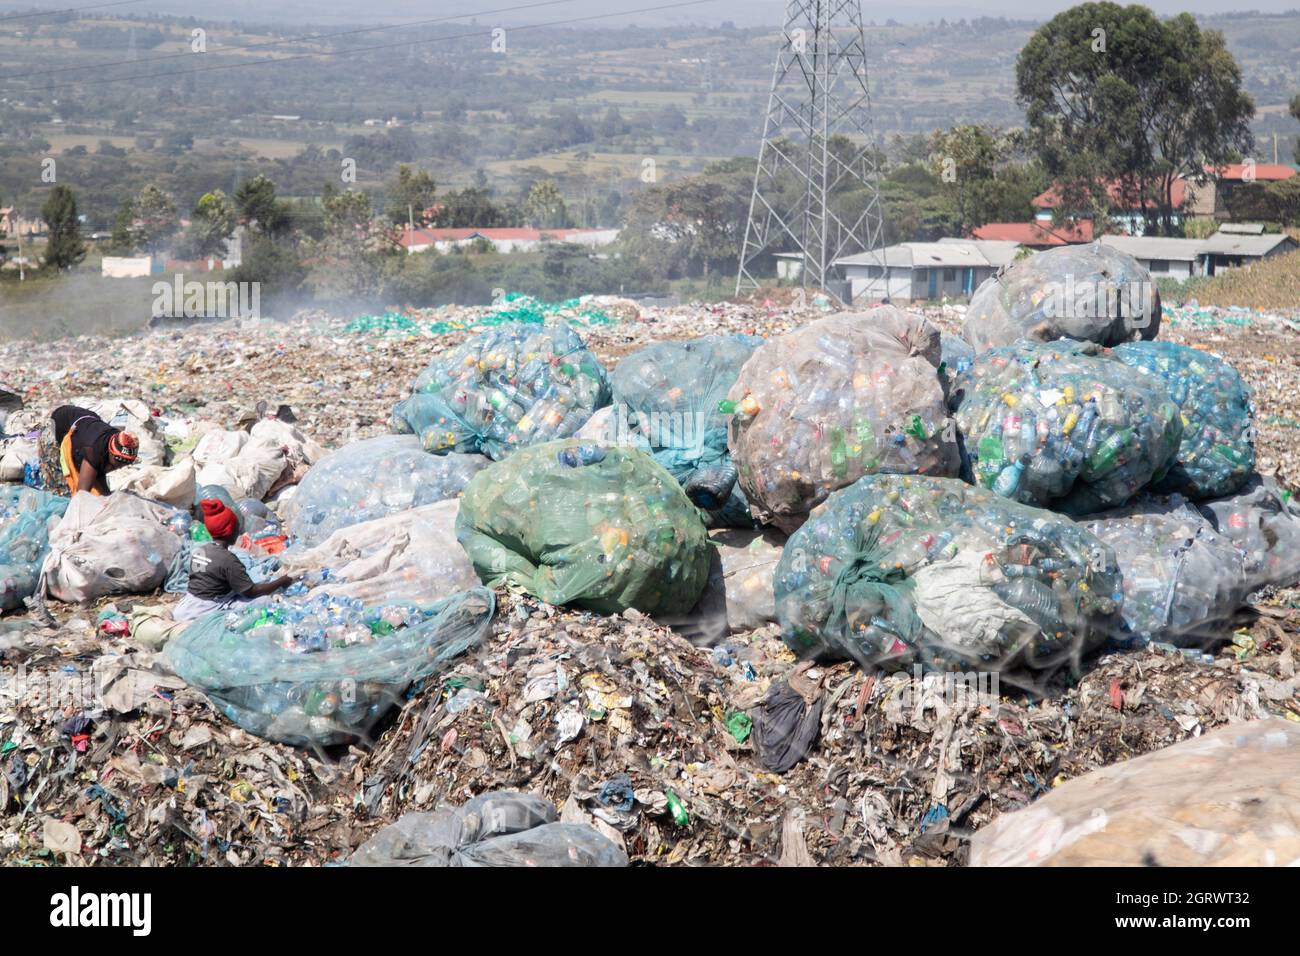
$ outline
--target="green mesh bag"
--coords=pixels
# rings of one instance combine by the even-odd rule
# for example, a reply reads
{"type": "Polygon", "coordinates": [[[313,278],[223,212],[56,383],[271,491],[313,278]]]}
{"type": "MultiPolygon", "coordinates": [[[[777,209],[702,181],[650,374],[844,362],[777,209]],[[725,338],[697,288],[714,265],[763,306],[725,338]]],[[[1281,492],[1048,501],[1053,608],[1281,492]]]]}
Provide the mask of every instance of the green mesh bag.
{"type": "Polygon", "coordinates": [[[463,495],[457,520],[457,535],[481,579],[490,585],[513,584],[551,604],[572,604],[602,613],[619,613],[631,607],[646,613],[685,614],[697,603],[710,571],[707,537],[702,517],[669,472],[638,449],[567,440],[528,447],[476,474],[463,495]]]}

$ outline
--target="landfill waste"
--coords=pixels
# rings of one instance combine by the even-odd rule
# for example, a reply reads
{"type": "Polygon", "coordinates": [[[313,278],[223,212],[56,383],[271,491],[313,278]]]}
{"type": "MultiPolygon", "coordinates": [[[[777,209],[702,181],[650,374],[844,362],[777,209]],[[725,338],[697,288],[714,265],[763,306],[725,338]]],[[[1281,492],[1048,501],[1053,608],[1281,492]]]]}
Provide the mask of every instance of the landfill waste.
{"type": "Polygon", "coordinates": [[[655,343],[624,358],[610,376],[614,417],[620,432],[615,438],[643,447],[681,483],[688,497],[705,513],[709,527],[746,527],[754,525],[743,493],[736,484],[736,469],[727,448],[728,415],[723,412],[728,393],[744,363],[763,340],[747,336],[707,336],[684,342],[655,343]]]}
{"type": "Polygon", "coordinates": [[[1230,540],[1243,556],[1246,585],[1251,590],[1272,586],[1289,587],[1300,581],[1300,507],[1291,491],[1281,487],[1272,479],[1255,474],[1251,477],[1236,494],[1200,503],[1197,507],[1219,534],[1230,540]]]}
{"type": "Polygon", "coordinates": [[[299,543],[308,546],[319,544],[340,529],[458,496],[475,472],[490,464],[490,459],[480,455],[457,454],[429,455],[414,435],[389,435],[358,441],[331,452],[317,462],[300,482],[296,494],[281,510],[286,527],[299,543]]]}
{"type": "Polygon", "coordinates": [[[511,583],[552,604],[572,604],[603,613],[620,613],[630,608],[649,614],[683,615],[696,603],[708,578],[709,550],[702,516],[669,473],[645,453],[628,447],[597,445],[571,439],[528,447],[474,475],[461,500],[457,524],[457,536],[482,581],[490,586],[511,583]]]}
{"type": "Polygon", "coordinates": [[[1295,866],[1300,855],[1300,724],[1274,718],[1225,726],[1167,748],[1105,767],[1063,784],[1024,809],[1004,815],[973,836],[970,862],[976,866],[1087,866],[1234,867],[1295,866]]]}
{"type": "Polygon", "coordinates": [[[814,745],[820,729],[824,700],[820,683],[822,673],[812,668],[810,662],[803,662],[795,668],[788,679],[773,684],[767,695],[753,710],[752,719],[755,756],[762,766],[776,773],[784,773],[806,757],[814,745]]]}
{"type": "Polygon", "coordinates": [[[305,575],[287,594],[305,593],[309,599],[321,593],[375,603],[387,600],[428,601],[477,586],[479,580],[469,559],[457,541],[455,524],[459,501],[447,500],[344,526],[314,547],[294,546],[279,556],[280,572],[305,575]]]}
{"type": "Polygon", "coordinates": [[[1194,499],[1224,496],[1238,490],[1254,469],[1255,455],[1253,440],[1254,428],[1249,391],[1236,370],[1216,354],[1165,341],[1146,341],[1121,344],[1113,350],[1115,358],[1160,380],[1181,412],[1183,432],[1177,456],[1166,475],[1151,488],[1161,493],[1180,493],[1194,499]]]}
{"type": "Polygon", "coordinates": [[[175,510],[127,493],[118,493],[102,498],[81,491],[72,498],[59,522],[49,533],[49,549],[40,572],[47,595],[68,603],[88,602],[104,596],[133,593],[144,594],[160,588],[183,541],[166,524],[175,510]]]}
{"type": "Polygon", "coordinates": [[[937,369],[940,361],[940,331],[923,318],[886,305],[868,312],[827,317],[761,346],[745,364],[727,396],[725,411],[731,414],[729,444],[742,489],[756,518],[791,533],[833,490],[849,485],[864,475],[878,472],[957,475],[959,464],[955,432],[951,426],[937,369]]]}
{"type": "MultiPolygon", "coordinates": [[[[967,862],[971,835],[1073,778],[1224,726],[1276,715],[1299,719],[1294,650],[1300,631],[1300,589],[1280,585],[1252,598],[1254,614],[1215,655],[1213,665],[1159,645],[1104,654],[1045,698],[953,696],[953,674],[868,673],[852,662],[816,665],[826,672],[821,727],[807,756],[778,777],[756,761],[751,714],[773,685],[789,677],[795,659],[774,625],[733,633],[704,649],[633,610],[616,617],[545,604],[520,591],[503,591],[489,639],[439,678],[413,688],[390,719],[373,730],[374,746],[319,753],[257,738],[227,720],[202,693],[165,674],[139,642],[153,632],[140,607],[170,608],[172,594],[114,600],[133,621],[127,638],[100,632],[97,609],[49,602],[55,628],[30,626],[37,614],[19,609],[0,622],[4,676],[20,666],[51,693],[13,693],[18,682],[0,679],[0,865],[29,866],[53,863],[43,845],[44,821],[58,818],[79,830],[82,849],[57,861],[96,866],[317,866],[341,863],[371,835],[402,817],[496,790],[531,790],[561,808],[561,821],[589,824],[625,848],[631,862],[645,866],[767,866],[802,859],[816,865],[961,866],[967,862]],[[100,674],[122,674],[113,687],[130,686],[91,728],[86,752],[79,752],[63,733],[71,687],[97,684],[100,674]],[[600,802],[617,777],[628,778],[633,806],[600,802]]],[[[312,311],[255,322],[215,323],[117,338],[0,342],[8,382],[38,412],[87,394],[142,394],[161,412],[175,461],[197,440],[196,423],[236,428],[252,399],[292,404],[301,430],[330,448],[386,433],[392,405],[430,358],[422,341],[379,333],[340,334],[346,319],[312,311]]],[[[1298,309],[1272,314],[1216,309],[1213,324],[1164,322],[1160,337],[1212,349],[1238,369],[1255,394],[1258,471],[1276,477],[1279,492],[1300,487],[1293,397],[1300,385],[1292,355],[1298,309]]],[[[819,316],[788,307],[790,290],[767,290],[747,303],[643,305],[641,319],[585,327],[582,336],[607,368],[650,342],[709,334],[782,335],[819,316]]],[[[919,310],[948,333],[959,328],[965,308],[956,303],[919,310]]],[[[423,310],[416,318],[470,323],[490,306],[423,310]]],[[[429,346],[451,349],[470,333],[449,330],[429,346]]],[[[268,504],[288,503],[292,485],[268,504]]]]}
{"type": "Polygon", "coordinates": [[[1084,245],[1071,245],[1045,250],[1018,261],[983,282],[972,295],[966,313],[961,336],[979,352],[1024,338],[1044,342],[1065,338],[1111,346],[1134,339],[1154,339],[1159,331],[1162,313],[1159,293],[1148,270],[1131,256],[1099,242],[1084,245]]]}
{"type": "Polygon", "coordinates": [[[397,602],[375,605],[324,594],[303,602],[262,599],[234,611],[217,611],[194,622],[168,643],[162,654],[165,665],[192,686],[206,693],[224,715],[250,733],[294,746],[326,746],[352,740],[366,740],[375,725],[415,683],[431,678],[485,639],[495,607],[494,594],[485,588],[477,588],[434,603],[397,602]]]}
{"type": "Polygon", "coordinates": [[[1025,340],[1013,346],[993,348],[978,355],[973,365],[955,381],[950,397],[966,459],[963,470],[969,480],[1006,497],[1080,516],[1122,504],[1153,481],[1161,479],[1177,453],[1183,428],[1179,410],[1159,381],[1136,374],[1109,351],[1092,344],[1064,340],[1041,344],[1025,340]]]}
{"type": "Polygon", "coordinates": [[[112,492],[129,492],[149,500],[178,507],[187,508],[194,497],[197,483],[197,474],[193,458],[186,457],[170,466],[156,465],[136,465],[110,472],[106,478],[112,492]]]}
{"type": "Polygon", "coordinates": [[[293,425],[273,418],[263,418],[252,425],[250,431],[210,431],[201,438],[192,453],[197,469],[196,480],[199,485],[219,485],[226,488],[235,499],[250,498],[261,500],[271,496],[281,487],[297,483],[324,454],[324,449],[293,425]]]}
{"type": "Polygon", "coordinates": [[[41,568],[48,553],[51,526],[57,524],[67,510],[69,499],[22,486],[0,488],[0,587],[0,610],[9,611],[22,607],[25,600],[35,593],[41,568]]]}
{"type": "Polygon", "coordinates": [[[393,407],[392,432],[417,434],[427,452],[480,452],[498,460],[520,447],[571,436],[589,419],[595,410],[609,403],[609,389],[605,369],[568,324],[542,325],[512,322],[473,337],[433,361],[414,381],[411,396],[393,407]]]}
{"type": "Polygon", "coordinates": [[[378,334],[404,336],[437,337],[459,332],[482,330],[510,322],[541,323],[554,320],[585,326],[600,326],[619,321],[631,321],[640,317],[641,311],[634,301],[614,296],[585,296],[556,303],[547,302],[518,292],[504,294],[496,305],[486,310],[467,310],[463,308],[449,307],[363,315],[348,322],[343,328],[344,334],[378,334]]]}
{"type": "Polygon", "coordinates": [[[1017,683],[1036,685],[1058,667],[1077,664],[1083,655],[1099,646],[1113,629],[1122,593],[1114,552],[1086,530],[1060,515],[1023,505],[955,479],[873,475],[833,494],[787,542],[774,576],[776,608],[784,639],[800,657],[851,658],[864,667],[894,669],[919,665],[924,669],[998,672],[1017,683]],[[1036,673],[1007,677],[1022,670],[1036,673]]]}
{"type": "Polygon", "coordinates": [[[1242,556],[1228,539],[1215,532],[1209,522],[1183,497],[1176,495],[1166,498],[1143,496],[1126,506],[1082,519],[1080,525],[1114,550],[1124,595],[1121,607],[1122,630],[1113,637],[1122,644],[1157,642],[1183,647],[1204,649],[1226,640],[1234,614],[1244,603],[1248,592],[1242,556]]]}
{"type": "Polygon", "coordinates": [[[622,848],[590,826],[560,822],[555,806],[545,799],[528,794],[500,791],[477,796],[459,808],[432,813],[409,813],[376,834],[354,852],[349,861],[350,866],[508,867],[549,867],[626,867],[629,863],[622,848]]]}

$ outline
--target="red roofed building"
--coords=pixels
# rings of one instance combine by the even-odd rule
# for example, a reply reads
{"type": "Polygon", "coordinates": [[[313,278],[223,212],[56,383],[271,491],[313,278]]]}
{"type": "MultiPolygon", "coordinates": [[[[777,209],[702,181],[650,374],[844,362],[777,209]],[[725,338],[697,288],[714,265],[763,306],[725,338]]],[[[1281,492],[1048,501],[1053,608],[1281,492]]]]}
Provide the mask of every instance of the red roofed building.
{"type": "Polygon", "coordinates": [[[982,240],[994,240],[1011,241],[1031,248],[1042,249],[1065,245],[1091,242],[1094,237],[1092,220],[1071,220],[1054,227],[1049,220],[1044,222],[1036,221],[1025,222],[991,223],[978,227],[972,231],[971,238],[982,240]]]}
{"type": "Polygon", "coordinates": [[[1188,210],[1195,215],[1212,216],[1222,221],[1234,218],[1229,208],[1232,194],[1235,190],[1257,183],[1264,184],[1286,180],[1297,175],[1296,169],[1282,164],[1248,162],[1217,167],[1205,166],[1207,175],[1214,177],[1194,187],[1194,198],[1188,210]]]}
{"type": "MultiPolygon", "coordinates": [[[[1128,232],[1135,235],[1141,235],[1145,229],[1146,215],[1158,208],[1158,204],[1152,199],[1139,199],[1127,193],[1120,181],[1110,181],[1105,186],[1112,218],[1119,221],[1128,232]]],[[[1032,204],[1038,212],[1034,215],[1037,222],[1048,223],[1052,222],[1054,210],[1063,202],[1058,190],[1055,186],[1033,198],[1032,204]]],[[[1174,211],[1173,221],[1175,225],[1181,222],[1183,209],[1188,205],[1190,184],[1180,176],[1173,181],[1170,196],[1174,211]]],[[[1069,217],[1070,221],[1089,221],[1088,214],[1078,210],[1069,217]]]]}

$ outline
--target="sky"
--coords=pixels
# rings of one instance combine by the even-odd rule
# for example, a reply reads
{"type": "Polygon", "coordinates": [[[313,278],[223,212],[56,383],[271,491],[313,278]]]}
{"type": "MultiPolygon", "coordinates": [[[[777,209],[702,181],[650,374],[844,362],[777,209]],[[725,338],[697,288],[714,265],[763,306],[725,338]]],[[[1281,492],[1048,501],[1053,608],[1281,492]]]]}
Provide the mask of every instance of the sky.
{"type": "MultiPolygon", "coordinates": [[[[451,16],[468,19],[481,12],[521,5],[528,0],[368,0],[364,5],[352,0],[278,0],[273,5],[260,0],[29,0],[0,0],[0,10],[67,9],[85,8],[103,13],[158,12],[197,17],[210,16],[219,20],[242,19],[254,22],[300,23],[369,22],[451,16]]],[[[1075,4],[1069,0],[1038,0],[1031,4],[1009,0],[984,0],[972,3],[917,3],[863,0],[863,19],[882,23],[890,18],[906,23],[985,16],[1044,19],[1075,4]]],[[[629,20],[643,26],[695,24],[710,26],[729,20],[741,26],[778,25],[786,9],[783,0],[710,0],[697,5],[632,15],[629,20]]],[[[565,18],[658,6],[672,0],[571,0],[552,6],[495,17],[505,23],[547,22],[565,18]]],[[[1146,5],[1163,15],[1188,11],[1199,14],[1218,14],[1247,9],[1271,14],[1300,9],[1300,0],[1147,0],[1146,5]]]]}

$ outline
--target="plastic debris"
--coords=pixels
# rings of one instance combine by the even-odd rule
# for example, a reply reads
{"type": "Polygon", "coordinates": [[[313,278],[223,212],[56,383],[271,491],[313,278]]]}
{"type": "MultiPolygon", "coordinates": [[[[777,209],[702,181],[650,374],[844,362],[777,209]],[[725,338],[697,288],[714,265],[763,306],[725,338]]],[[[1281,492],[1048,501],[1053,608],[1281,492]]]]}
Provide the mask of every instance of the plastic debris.
{"type": "Polygon", "coordinates": [[[1158,334],[1162,313],[1159,294],[1148,270],[1132,257],[1099,242],[1086,245],[1070,245],[1042,251],[1017,262],[982,283],[970,299],[961,336],[979,352],[1026,338],[1042,342],[1065,338],[1111,346],[1138,338],[1153,339],[1158,334]]]}
{"type": "Polygon", "coordinates": [[[1124,363],[1159,378],[1182,413],[1183,433],[1177,456],[1165,477],[1153,485],[1154,492],[1179,493],[1195,499],[1228,495],[1240,488],[1253,470],[1255,461],[1253,414],[1250,395],[1239,373],[1217,355],[1169,341],[1122,343],[1112,353],[1124,363]]]}
{"type": "Polygon", "coordinates": [[[925,669],[995,672],[1048,671],[1073,662],[1100,645],[1114,628],[1122,588],[1113,550],[1067,518],[1008,500],[989,491],[952,479],[875,475],[834,494],[787,543],[775,574],[776,609],[785,641],[800,657],[853,658],[865,667],[895,669],[919,664],[925,669]]]}
{"type": "Polygon", "coordinates": [[[366,740],[373,726],[414,683],[438,673],[484,639],[495,607],[493,592],[480,587],[430,605],[399,603],[367,606],[348,598],[334,599],[326,594],[302,603],[263,600],[236,611],[214,613],[196,621],[169,642],[163,654],[168,666],[188,683],[206,693],[227,717],[249,732],[286,744],[323,746],[356,739],[366,740]]]}
{"type": "Polygon", "coordinates": [[[727,447],[727,394],[744,364],[762,340],[746,336],[708,336],[684,342],[655,343],[624,358],[611,375],[615,434],[608,437],[613,441],[626,440],[646,449],[681,483],[687,495],[706,515],[706,522],[712,527],[744,527],[754,525],[744,496],[736,482],[737,474],[727,447]]]}
{"type": "Polygon", "coordinates": [[[475,475],[464,493],[457,522],[458,537],[483,582],[492,586],[509,582],[552,604],[573,604],[604,613],[618,613],[631,608],[647,613],[684,614],[696,603],[708,578],[709,556],[706,532],[701,515],[669,473],[644,453],[631,448],[585,444],[573,439],[529,447],[475,475]]]}
{"type": "Polygon", "coordinates": [[[411,397],[394,406],[391,429],[397,433],[416,433],[427,451],[438,453],[451,451],[480,452],[498,460],[517,448],[573,435],[595,412],[610,401],[605,370],[574,330],[563,324],[544,326],[513,322],[473,337],[432,363],[415,379],[411,397]]]}
{"type": "Polygon", "coordinates": [[[410,813],[379,832],[358,849],[348,861],[351,866],[505,867],[510,866],[545,867],[627,867],[628,859],[620,847],[588,825],[560,823],[553,803],[524,793],[496,792],[475,797],[459,808],[432,813],[410,813]]]}
{"type": "Polygon", "coordinates": [[[1003,496],[1079,515],[1122,504],[1152,481],[1162,478],[1177,452],[1183,431],[1180,412],[1161,383],[1147,376],[1137,375],[1110,352],[1092,344],[1064,340],[1050,343],[1025,342],[980,353],[971,368],[954,382],[951,400],[963,441],[969,479],[1003,496]]]}
{"type": "Polygon", "coordinates": [[[406,435],[390,435],[359,441],[332,452],[317,462],[300,482],[296,493],[281,513],[291,534],[303,545],[312,546],[322,542],[339,529],[458,496],[476,472],[491,463],[485,456],[460,454],[432,455],[425,452],[417,437],[406,435]]]}
{"type": "Polygon", "coordinates": [[[756,518],[790,533],[834,490],[850,484],[865,474],[880,472],[955,475],[959,466],[955,432],[950,425],[939,375],[940,345],[938,329],[923,318],[886,305],[866,313],[831,316],[769,342],[755,351],[729,392],[727,408],[732,413],[729,441],[742,489],[756,518]]]}
{"type": "Polygon", "coordinates": [[[48,553],[51,527],[58,524],[68,507],[69,499],[21,486],[8,486],[0,490],[0,610],[9,611],[23,606],[24,601],[36,592],[40,571],[48,553]]]}
{"type": "Polygon", "coordinates": [[[1272,479],[1253,475],[1237,494],[1201,503],[1198,508],[1219,534],[1230,540],[1243,556],[1247,587],[1253,590],[1269,586],[1289,587],[1300,581],[1300,505],[1290,491],[1283,489],[1272,479]]]}

